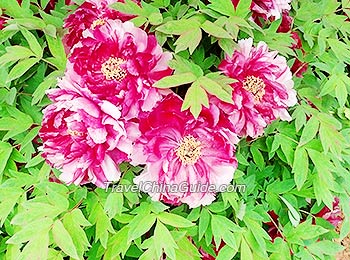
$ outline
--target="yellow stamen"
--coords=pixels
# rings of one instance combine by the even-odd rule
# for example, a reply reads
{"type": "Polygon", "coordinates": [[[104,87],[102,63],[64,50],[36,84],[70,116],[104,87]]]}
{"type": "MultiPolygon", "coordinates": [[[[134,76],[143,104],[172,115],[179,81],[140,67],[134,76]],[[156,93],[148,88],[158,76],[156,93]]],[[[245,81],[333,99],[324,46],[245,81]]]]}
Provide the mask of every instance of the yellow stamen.
{"type": "Polygon", "coordinates": [[[264,82],[261,78],[253,76],[247,76],[243,82],[243,88],[249,92],[253,94],[254,98],[257,103],[260,102],[265,94],[265,86],[266,86],[264,82]]]}
{"type": "Polygon", "coordinates": [[[80,137],[84,136],[84,133],[74,130],[68,129],[67,132],[68,134],[74,137],[80,137]]]}
{"type": "Polygon", "coordinates": [[[101,71],[108,81],[109,80],[115,80],[120,82],[121,81],[125,78],[127,74],[126,70],[122,69],[120,66],[125,63],[125,60],[124,60],[120,58],[110,57],[107,61],[102,64],[101,71]]]}
{"type": "Polygon", "coordinates": [[[187,135],[189,136],[184,137],[181,142],[179,146],[176,150],[176,154],[179,158],[185,165],[188,164],[193,164],[197,162],[201,155],[201,142],[191,135],[187,135]]]}
{"type": "Polygon", "coordinates": [[[92,23],[91,28],[92,29],[94,30],[97,26],[101,26],[105,24],[105,20],[98,18],[100,19],[97,19],[92,23]]]}

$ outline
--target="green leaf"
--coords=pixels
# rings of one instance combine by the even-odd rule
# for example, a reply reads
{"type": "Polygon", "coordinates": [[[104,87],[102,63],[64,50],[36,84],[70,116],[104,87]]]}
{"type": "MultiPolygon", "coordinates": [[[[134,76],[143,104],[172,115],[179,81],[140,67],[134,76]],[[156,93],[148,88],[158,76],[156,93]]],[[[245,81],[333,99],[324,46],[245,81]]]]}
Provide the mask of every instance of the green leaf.
{"type": "Polygon", "coordinates": [[[34,56],[34,53],[29,49],[25,47],[19,46],[10,46],[6,48],[6,53],[0,57],[0,66],[2,66],[10,62],[17,61],[23,59],[30,58],[28,57],[34,56]]]}
{"type": "Polygon", "coordinates": [[[337,85],[335,89],[335,95],[339,103],[340,108],[341,107],[344,107],[346,103],[348,95],[348,91],[346,86],[344,82],[341,80],[339,80],[337,85]]]}
{"type": "MultiPolygon", "coordinates": [[[[11,155],[13,147],[8,143],[4,142],[0,142],[0,176],[2,176],[2,172],[3,173],[9,159],[11,155]]],[[[0,120],[1,122],[1,118],[0,120]]]]}
{"type": "Polygon", "coordinates": [[[27,58],[29,59],[22,60],[17,63],[11,70],[9,73],[8,78],[8,82],[12,81],[20,77],[25,73],[35,64],[41,59],[37,58],[27,58]]]}
{"type": "Polygon", "coordinates": [[[249,246],[249,245],[245,239],[242,239],[241,244],[241,259],[248,260],[254,260],[252,252],[249,246]]]}
{"type": "Polygon", "coordinates": [[[6,12],[9,16],[18,18],[19,17],[28,17],[32,16],[32,12],[29,8],[23,7],[20,6],[22,5],[19,5],[18,1],[14,0],[0,0],[0,5],[2,9],[6,9],[6,12]]]}
{"type": "Polygon", "coordinates": [[[4,226],[3,225],[6,220],[6,219],[11,212],[21,196],[24,192],[23,190],[17,187],[1,187],[0,192],[0,226],[4,226]]]}
{"type": "Polygon", "coordinates": [[[3,138],[3,139],[7,139],[15,136],[27,130],[33,123],[33,122],[32,118],[24,113],[23,113],[15,108],[11,108],[9,107],[13,113],[14,118],[12,117],[6,117],[0,118],[0,130],[4,131],[8,131],[8,132],[3,138]]]}
{"type": "Polygon", "coordinates": [[[176,254],[176,258],[174,259],[183,259],[201,260],[201,255],[198,250],[198,249],[187,237],[183,237],[180,241],[176,241],[178,246],[178,249],[175,249],[176,254]]]}
{"type": "Polygon", "coordinates": [[[234,256],[237,254],[237,250],[236,250],[232,248],[227,245],[226,245],[220,249],[218,254],[216,260],[221,260],[234,259],[234,256]]]}
{"type": "Polygon", "coordinates": [[[44,96],[45,96],[46,90],[56,85],[57,83],[57,77],[61,76],[61,72],[59,71],[55,71],[51,73],[50,73],[39,85],[35,90],[33,94],[33,98],[31,103],[32,105],[36,104],[41,101],[44,96]]]}
{"type": "Polygon", "coordinates": [[[84,257],[83,256],[84,252],[88,250],[88,248],[90,245],[88,240],[84,231],[81,227],[91,226],[91,223],[87,221],[80,209],[74,209],[74,210],[65,214],[63,218],[63,223],[65,228],[72,238],[72,240],[75,246],[77,252],[80,259],[84,257]]]}
{"type": "Polygon", "coordinates": [[[232,104],[233,102],[232,98],[231,93],[226,91],[219,83],[212,79],[204,76],[198,79],[198,84],[209,93],[216,96],[217,97],[223,101],[232,104]]]}
{"type": "Polygon", "coordinates": [[[52,234],[55,242],[62,250],[65,253],[71,257],[77,259],[79,259],[79,257],[76,249],[72,239],[69,233],[65,228],[61,221],[59,219],[54,222],[52,229],[52,234]]]}
{"type": "Polygon", "coordinates": [[[316,116],[312,116],[308,121],[305,126],[300,139],[299,145],[302,146],[314,139],[319,129],[320,124],[316,116]]]}
{"type": "Polygon", "coordinates": [[[48,43],[49,48],[51,53],[55,59],[53,61],[55,65],[59,70],[64,71],[65,69],[66,63],[66,59],[67,61],[66,55],[63,44],[60,38],[58,37],[55,38],[46,34],[46,39],[48,43]]]}
{"type": "Polygon", "coordinates": [[[110,218],[114,218],[113,217],[118,214],[119,215],[122,213],[124,198],[122,193],[116,192],[111,192],[108,196],[104,205],[104,209],[110,218]]]}
{"type": "Polygon", "coordinates": [[[181,57],[182,56],[175,55],[175,59],[170,61],[169,64],[170,67],[175,70],[175,74],[183,74],[191,72],[192,73],[198,78],[202,76],[203,76],[203,71],[200,66],[186,59],[181,57]]]}
{"type": "Polygon", "coordinates": [[[22,252],[19,256],[18,259],[28,259],[47,260],[48,258],[49,235],[47,231],[48,230],[40,230],[42,231],[38,231],[35,235],[33,235],[31,240],[27,243],[22,252]]]}
{"type": "Polygon", "coordinates": [[[194,225],[192,222],[178,215],[166,212],[161,212],[161,213],[157,215],[158,220],[165,224],[170,225],[174,227],[183,228],[190,227],[194,225]]]}
{"type": "Polygon", "coordinates": [[[319,241],[308,246],[307,249],[313,254],[317,256],[321,257],[324,255],[334,256],[335,255],[339,252],[345,249],[345,248],[338,243],[327,240],[321,240],[323,241],[319,241]]]}
{"type": "Polygon", "coordinates": [[[231,57],[233,54],[237,46],[237,44],[231,39],[227,39],[223,38],[218,40],[218,43],[221,48],[227,55],[231,57]]]}
{"type": "Polygon", "coordinates": [[[188,48],[189,49],[189,53],[192,54],[195,50],[199,44],[202,38],[202,33],[200,29],[199,28],[195,28],[195,29],[188,31],[187,32],[180,35],[180,36],[174,44],[176,46],[175,53],[179,53],[179,52],[187,49],[188,48]]]}
{"type": "Polygon", "coordinates": [[[301,223],[296,227],[290,231],[289,232],[285,232],[285,236],[286,236],[288,242],[293,243],[302,243],[301,240],[307,240],[319,237],[319,236],[328,232],[330,231],[320,226],[312,224],[310,218],[310,221],[306,221],[301,223]]]}
{"type": "Polygon", "coordinates": [[[96,240],[100,240],[102,246],[105,248],[107,247],[107,244],[109,233],[114,233],[114,229],[109,218],[106,214],[102,207],[99,203],[96,203],[93,209],[92,210],[88,220],[93,224],[96,224],[96,229],[95,233],[96,237],[95,236],[96,240]]]}
{"type": "Polygon", "coordinates": [[[280,195],[281,200],[285,203],[288,208],[288,215],[292,225],[295,227],[299,224],[301,219],[300,215],[296,209],[289,203],[289,201],[281,196],[280,195]]]}
{"type": "Polygon", "coordinates": [[[207,107],[209,106],[209,102],[208,97],[206,91],[202,88],[200,86],[198,82],[196,80],[187,91],[181,110],[183,111],[188,109],[190,107],[190,111],[195,118],[199,118],[198,117],[202,109],[202,105],[206,106],[207,107]]]}
{"type": "Polygon", "coordinates": [[[128,237],[129,228],[128,226],[124,226],[124,227],[117,232],[117,233],[110,237],[105,254],[104,255],[104,259],[118,259],[118,258],[121,253],[123,257],[124,256],[129,248],[131,244],[126,238],[128,237]]]}
{"type": "Polygon", "coordinates": [[[207,20],[201,25],[201,28],[210,35],[214,36],[215,37],[220,39],[222,38],[231,39],[232,37],[230,34],[221,27],[216,24],[211,22],[207,20]]]}
{"type": "Polygon", "coordinates": [[[231,0],[213,0],[210,2],[212,3],[208,5],[209,8],[224,15],[229,16],[234,16],[235,14],[234,8],[233,4],[231,0]]]}
{"type": "Polygon", "coordinates": [[[198,238],[200,241],[208,228],[210,223],[210,215],[207,209],[206,208],[202,208],[202,209],[199,220],[198,231],[198,238]]]}
{"type": "Polygon", "coordinates": [[[255,163],[261,171],[262,170],[265,168],[265,161],[263,156],[259,149],[255,146],[251,146],[250,150],[252,154],[253,158],[253,159],[255,163]]]}
{"type": "Polygon", "coordinates": [[[156,248],[157,252],[157,255],[161,255],[161,254],[164,249],[165,254],[170,258],[172,259],[176,259],[175,249],[179,248],[178,247],[174,240],[174,239],[168,229],[159,221],[157,221],[157,224],[154,233],[154,238],[157,243],[156,248]]]}
{"type": "Polygon", "coordinates": [[[8,21],[9,24],[13,24],[15,25],[24,27],[30,30],[42,30],[46,27],[46,23],[41,19],[37,17],[35,17],[31,16],[33,17],[23,18],[17,18],[9,20],[8,21]]]}
{"type": "Polygon", "coordinates": [[[13,235],[6,243],[9,244],[21,244],[35,238],[37,234],[44,233],[48,233],[50,229],[53,222],[51,218],[43,217],[45,218],[38,219],[25,226],[20,230],[13,235]]]}
{"type": "Polygon", "coordinates": [[[327,40],[332,50],[340,61],[344,61],[345,62],[350,63],[350,53],[349,46],[346,44],[336,39],[331,39],[331,38],[327,40]]]}
{"type": "Polygon", "coordinates": [[[127,0],[123,3],[117,2],[110,5],[109,6],[114,9],[119,11],[120,12],[128,14],[138,15],[142,15],[143,14],[143,10],[142,9],[138,4],[133,1],[129,0],[127,0]]]}
{"type": "Polygon", "coordinates": [[[43,54],[43,50],[41,46],[36,38],[32,33],[25,29],[22,29],[21,32],[26,39],[30,47],[30,48],[36,56],[37,58],[41,59],[43,54]]]}
{"type": "Polygon", "coordinates": [[[182,19],[180,20],[170,21],[156,28],[156,30],[166,34],[177,35],[181,35],[186,33],[200,28],[200,23],[194,19],[182,19]]]}
{"type": "Polygon", "coordinates": [[[235,15],[239,17],[246,18],[247,15],[249,14],[252,0],[248,0],[244,1],[239,1],[237,6],[235,10],[235,15]]]}
{"type": "Polygon", "coordinates": [[[189,72],[187,73],[185,73],[173,75],[165,77],[158,81],[154,84],[154,87],[161,88],[168,88],[175,87],[187,84],[189,84],[195,81],[197,78],[193,73],[189,72]]]}
{"type": "Polygon", "coordinates": [[[304,147],[297,147],[295,151],[294,157],[294,161],[292,169],[292,171],[294,174],[294,180],[297,186],[297,189],[300,190],[307,179],[308,172],[309,170],[309,161],[307,153],[304,147]]]}
{"type": "Polygon", "coordinates": [[[129,226],[130,229],[128,233],[128,241],[131,241],[136,239],[140,237],[148,231],[149,231],[154,224],[156,220],[156,215],[154,214],[150,214],[146,215],[136,215],[130,223],[129,226]]]}

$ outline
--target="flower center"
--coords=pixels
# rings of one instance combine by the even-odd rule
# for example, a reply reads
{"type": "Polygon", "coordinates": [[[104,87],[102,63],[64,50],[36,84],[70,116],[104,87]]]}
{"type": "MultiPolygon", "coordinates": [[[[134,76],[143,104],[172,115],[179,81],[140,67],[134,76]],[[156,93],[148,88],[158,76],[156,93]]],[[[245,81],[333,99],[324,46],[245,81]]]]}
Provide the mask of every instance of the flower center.
{"type": "Polygon", "coordinates": [[[97,26],[101,26],[105,24],[105,20],[104,20],[100,18],[98,19],[97,19],[92,23],[91,28],[92,29],[94,30],[97,26]]]}
{"type": "Polygon", "coordinates": [[[107,61],[102,64],[101,71],[108,81],[109,80],[114,80],[119,81],[119,82],[125,78],[127,74],[126,70],[122,69],[120,66],[126,62],[125,60],[120,58],[110,57],[107,61]]]}
{"type": "Polygon", "coordinates": [[[256,102],[260,102],[262,99],[265,93],[265,86],[266,86],[264,82],[261,78],[253,76],[249,76],[245,78],[243,82],[243,88],[249,92],[252,93],[256,102]]]}
{"type": "Polygon", "coordinates": [[[193,164],[197,162],[201,155],[201,142],[199,141],[194,137],[190,135],[189,135],[185,137],[184,137],[181,142],[178,148],[175,150],[178,157],[185,165],[188,164],[193,164]]]}
{"type": "Polygon", "coordinates": [[[83,137],[84,135],[85,134],[76,130],[74,130],[68,129],[67,132],[68,134],[74,137],[83,137]]]}

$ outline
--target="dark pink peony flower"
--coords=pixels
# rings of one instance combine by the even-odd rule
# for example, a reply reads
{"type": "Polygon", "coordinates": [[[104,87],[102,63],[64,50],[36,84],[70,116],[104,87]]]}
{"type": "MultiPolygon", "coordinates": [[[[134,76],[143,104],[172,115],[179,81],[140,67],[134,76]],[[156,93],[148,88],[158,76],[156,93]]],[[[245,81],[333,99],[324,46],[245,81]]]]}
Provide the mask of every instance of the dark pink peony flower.
{"type": "Polygon", "coordinates": [[[106,181],[116,181],[120,178],[119,163],[128,160],[132,147],[132,141],[128,132],[135,132],[134,126],[130,123],[125,125],[119,118],[121,114],[117,108],[107,101],[103,101],[99,105],[90,99],[79,95],[75,90],[76,86],[71,85],[67,87],[70,83],[66,81],[62,81],[59,85],[65,85],[67,89],[56,89],[49,92],[48,96],[55,102],[44,109],[44,115],[41,129],[39,134],[43,142],[43,156],[48,162],[52,166],[63,171],[59,178],[68,184],[74,183],[75,185],[91,182],[100,187],[104,187],[106,181]]]}
{"type": "Polygon", "coordinates": [[[279,228],[278,230],[279,216],[273,211],[269,211],[266,213],[268,213],[272,220],[263,224],[267,225],[268,229],[267,231],[270,237],[271,237],[271,241],[274,242],[274,240],[278,237],[282,237],[282,233],[281,235],[279,228]]]}
{"type": "Polygon", "coordinates": [[[236,135],[226,129],[227,119],[222,115],[217,107],[213,105],[208,109],[204,109],[196,121],[188,111],[181,112],[182,101],[178,96],[170,95],[159,102],[152,112],[142,116],[140,124],[141,137],[137,142],[132,157],[132,164],[146,164],[146,168],[134,181],[142,190],[150,194],[153,200],[160,200],[172,204],[187,203],[191,208],[210,204],[215,198],[216,189],[221,185],[226,185],[231,182],[237,163],[234,155],[235,151],[234,144],[238,142],[236,135]],[[151,190],[151,185],[143,185],[147,183],[152,183],[166,188],[162,189],[155,188],[151,190]]]}
{"type": "MultiPolygon", "coordinates": [[[[302,78],[304,73],[307,71],[308,67],[308,63],[300,61],[298,58],[296,58],[291,68],[291,72],[297,77],[302,78]]],[[[294,40],[294,42],[291,47],[293,50],[300,49],[304,55],[305,52],[302,46],[302,42],[297,32],[291,32],[292,37],[294,40]]]]}
{"type": "Polygon", "coordinates": [[[277,32],[286,33],[290,32],[290,31],[292,28],[293,18],[289,15],[289,11],[285,10],[282,13],[282,20],[280,25],[278,29],[277,28],[277,32]]]}
{"type": "MultiPolygon", "coordinates": [[[[290,5],[291,0],[252,0],[251,6],[250,8],[252,12],[252,17],[256,22],[260,18],[264,19],[266,21],[270,19],[275,20],[280,19],[283,11],[286,10],[290,10],[290,5]]],[[[233,6],[237,7],[240,1],[241,0],[232,0],[233,6]]]]}
{"type": "Polygon", "coordinates": [[[156,89],[152,87],[153,83],[165,76],[171,75],[171,71],[167,64],[171,57],[171,53],[163,53],[162,49],[153,35],[149,35],[144,31],[136,27],[130,22],[125,22],[108,20],[106,23],[93,30],[89,29],[84,32],[84,37],[73,49],[67,67],[66,74],[71,79],[81,81],[81,85],[89,90],[94,95],[98,98],[107,100],[114,104],[122,107],[122,116],[127,119],[134,118],[138,116],[139,111],[150,111],[157,101],[161,99],[163,94],[169,92],[156,89]]]}
{"type": "Polygon", "coordinates": [[[5,27],[6,19],[0,17],[0,30],[1,30],[5,27]]]}
{"type": "Polygon", "coordinates": [[[295,59],[295,60],[291,68],[291,71],[296,77],[303,78],[303,74],[307,71],[308,67],[308,63],[304,62],[301,62],[299,59],[295,59]]]}
{"type": "Polygon", "coordinates": [[[318,217],[322,217],[334,226],[337,227],[343,220],[343,214],[339,205],[339,198],[335,197],[333,204],[333,208],[331,209],[325,206],[320,212],[315,215],[318,217]]]}
{"type": "Polygon", "coordinates": [[[234,53],[232,57],[228,57],[220,63],[219,67],[226,75],[239,81],[232,84],[233,92],[232,97],[235,105],[221,102],[216,98],[212,96],[211,101],[218,105],[229,117],[239,136],[245,136],[256,137],[262,134],[265,127],[277,118],[284,120],[292,120],[286,108],[297,104],[296,92],[293,88],[294,84],[292,79],[292,75],[284,57],[277,55],[276,51],[269,52],[267,45],[262,41],[255,48],[251,38],[238,41],[238,48],[234,53]]]}
{"type": "Polygon", "coordinates": [[[113,9],[109,8],[109,5],[116,2],[125,2],[122,0],[87,0],[71,14],[65,19],[64,27],[68,29],[68,31],[63,40],[67,53],[82,38],[82,34],[85,29],[92,29],[96,28],[105,23],[106,19],[118,19],[123,21],[127,21],[135,17],[130,15],[121,13],[113,9]]]}

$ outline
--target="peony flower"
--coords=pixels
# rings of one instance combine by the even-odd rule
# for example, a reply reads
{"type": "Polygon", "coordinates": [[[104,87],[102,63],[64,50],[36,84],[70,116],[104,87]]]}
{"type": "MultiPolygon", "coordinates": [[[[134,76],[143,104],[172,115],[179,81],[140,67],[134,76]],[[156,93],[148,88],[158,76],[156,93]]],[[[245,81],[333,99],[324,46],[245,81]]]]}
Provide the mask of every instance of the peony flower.
{"type": "Polygon", "coordinates": [[[331,209],[325,206],[320,212],[315,215],[317,217],[321,217],[326,220],[335,227],[339,227],[338,226],[343,220],[343,214],[339,205],[339,198],[335,197],[334,200],[333,204],[333,208],[331,209]]]}
{"type": "MultiPolygon", "coordinates": [[[[297,77],[302,78],[304,73],[307,71],[308,67],[308,63],[300,61],[298,58],[296,58],[291,68],[291,72],[297,77]]],[[[294,50],[299,49],[301,50],[304,55],[306,53],[302,47],[302,42],[298,34],[299,33],[293,32],[291,33],[293,40],[294,38],[294,42],[291,47],[294,50]]]]}
{"type": "Polygon", "coordinates": [[[142,191],[149,193],[153,200],[160,200],[175,205],[186,202],[191,208],[210,204],[215,198],[216,189],[221,185],[226,185],[231,182],[237,163],[234,155],[235,149],[234,144],[238,142],[236,135],[227,130],[228,121],[220,112],[218,108],[213,105],[208,109],[204,109],[196,121],[189,111],[181,112],[182,101],[178,96],[168,95],[149,113],[142,115],[140,122],[141,137],[137,140],[132,157],[132,164],[146,164],[145,170],[133,180],[142,191]]]}
{"type": "Polygon", "coordinates": [[[291,28],[292,30],[293,18],[289,15],[289,11],[288,10],[284,10],[282,13],[282,20],[280,25],[278,29],[277,28],[277,32],[286,33],[290,32],[291,28]]]}
{"type": "Polygon", "coordinates": [[[296,92],[293,88],[294,85],[291,72],[287,65],[285,57],[277,55],[276,51],[269,52],[267,45],[262,41],[254,48],[253,41],[251,38],[238,41],[238,48],[231,57],[226,57],[218,67],[228,76],[238,81],[230,85],[233,89],[232,97],[234,105],[225,103],[212,96],[211,101],[216,104],[227,114],[239,136],[245,136],[256,137],[262,134],[265,127],[277,118],[284,120],[292,120],[286,108],[297,104],[296,92]]]}
{"type": "Polygon", "coordinates": [[[108,7],[111,4],[117,2],[125,2],[122,0],[87,0],[71,14],[65,19],[64,28],[68,29],[68,31],[65,35],[63,41],[65,45],[66,52],[68,53],[71,48],[82,38],[82,34],[84,30],[88,29],[92,29],[96,28],[105,23],[106,19],[118,19],[123,21],[127,21],[133,18],[134,16],[122,13],[108,7]]]}
{"type": "Polygon", "coordinates": [[[280,231],[277,226],[278,226],[279,222],[279,216],[273,211],[269,211],[267,212],[271,218],[271,221],[269,222],[263,223],[266,224],[268,228],[267,233],[268,233],[270,237],[272,242],[278,237],[282,237],[282,235],[280,232],[280,231]]]}
{"type": "Polygon", "coordinates": [[[105,187],[106,181],[117,181],[120,177],[120,172],[117,164],[127,160],[131,152],[132,144],[128,132],[135,130],[132,124],[124,124],[120,119],[120,111],[110,103],[106,101],[101,102],[99,105],[87,97],[81,96],[75,91],[76,87],[63,80],[59,83],[66,85],[66,89],[56,89],[49,92],[48,96],[55,102],[44,109],[44,115],[41,129],[39,134],[43,142],[43,156],[51,166],[61,170],[62,174],[58,177],[68,184],[74,183],[75,185],[91,182],[100,187],[105,187]]]}
{"type": "Polygon", "coordinates": [[[168,91],[162,91],[152,87],[153,83],[165,76],[171,75],[171,71],[167,64],[171,57],[171,53],[163,53],[162,49],[153,35],[149,35],[144,31],[136,27],[130,22],[126,22],[107,20],[105,24],[94,29],[89,29],[84,32],[84,37],[73,49],[67,66],[66,75],[71,79],[80,81],[85,88],[98,98],[107,100],[116,105],[122,107],[122,116],[128,119],[137,117],[140,111],[150,111],[155,104],[168,91]]]}
{"type": "MultiPolygon", "coordinates": [[[[264,19],[266,21],[270,19],[275,20],[280,19],[283,11],[290,10],[290,5],[291,0],[252,0],[252,2],[250,8],[252,12],[252,18],[260,24],[259,19],[260,18],[264,19]]],[[[240,1],[241,0],[232,0],[232,2],[235,8],[237,7],[240,1]]]]}

